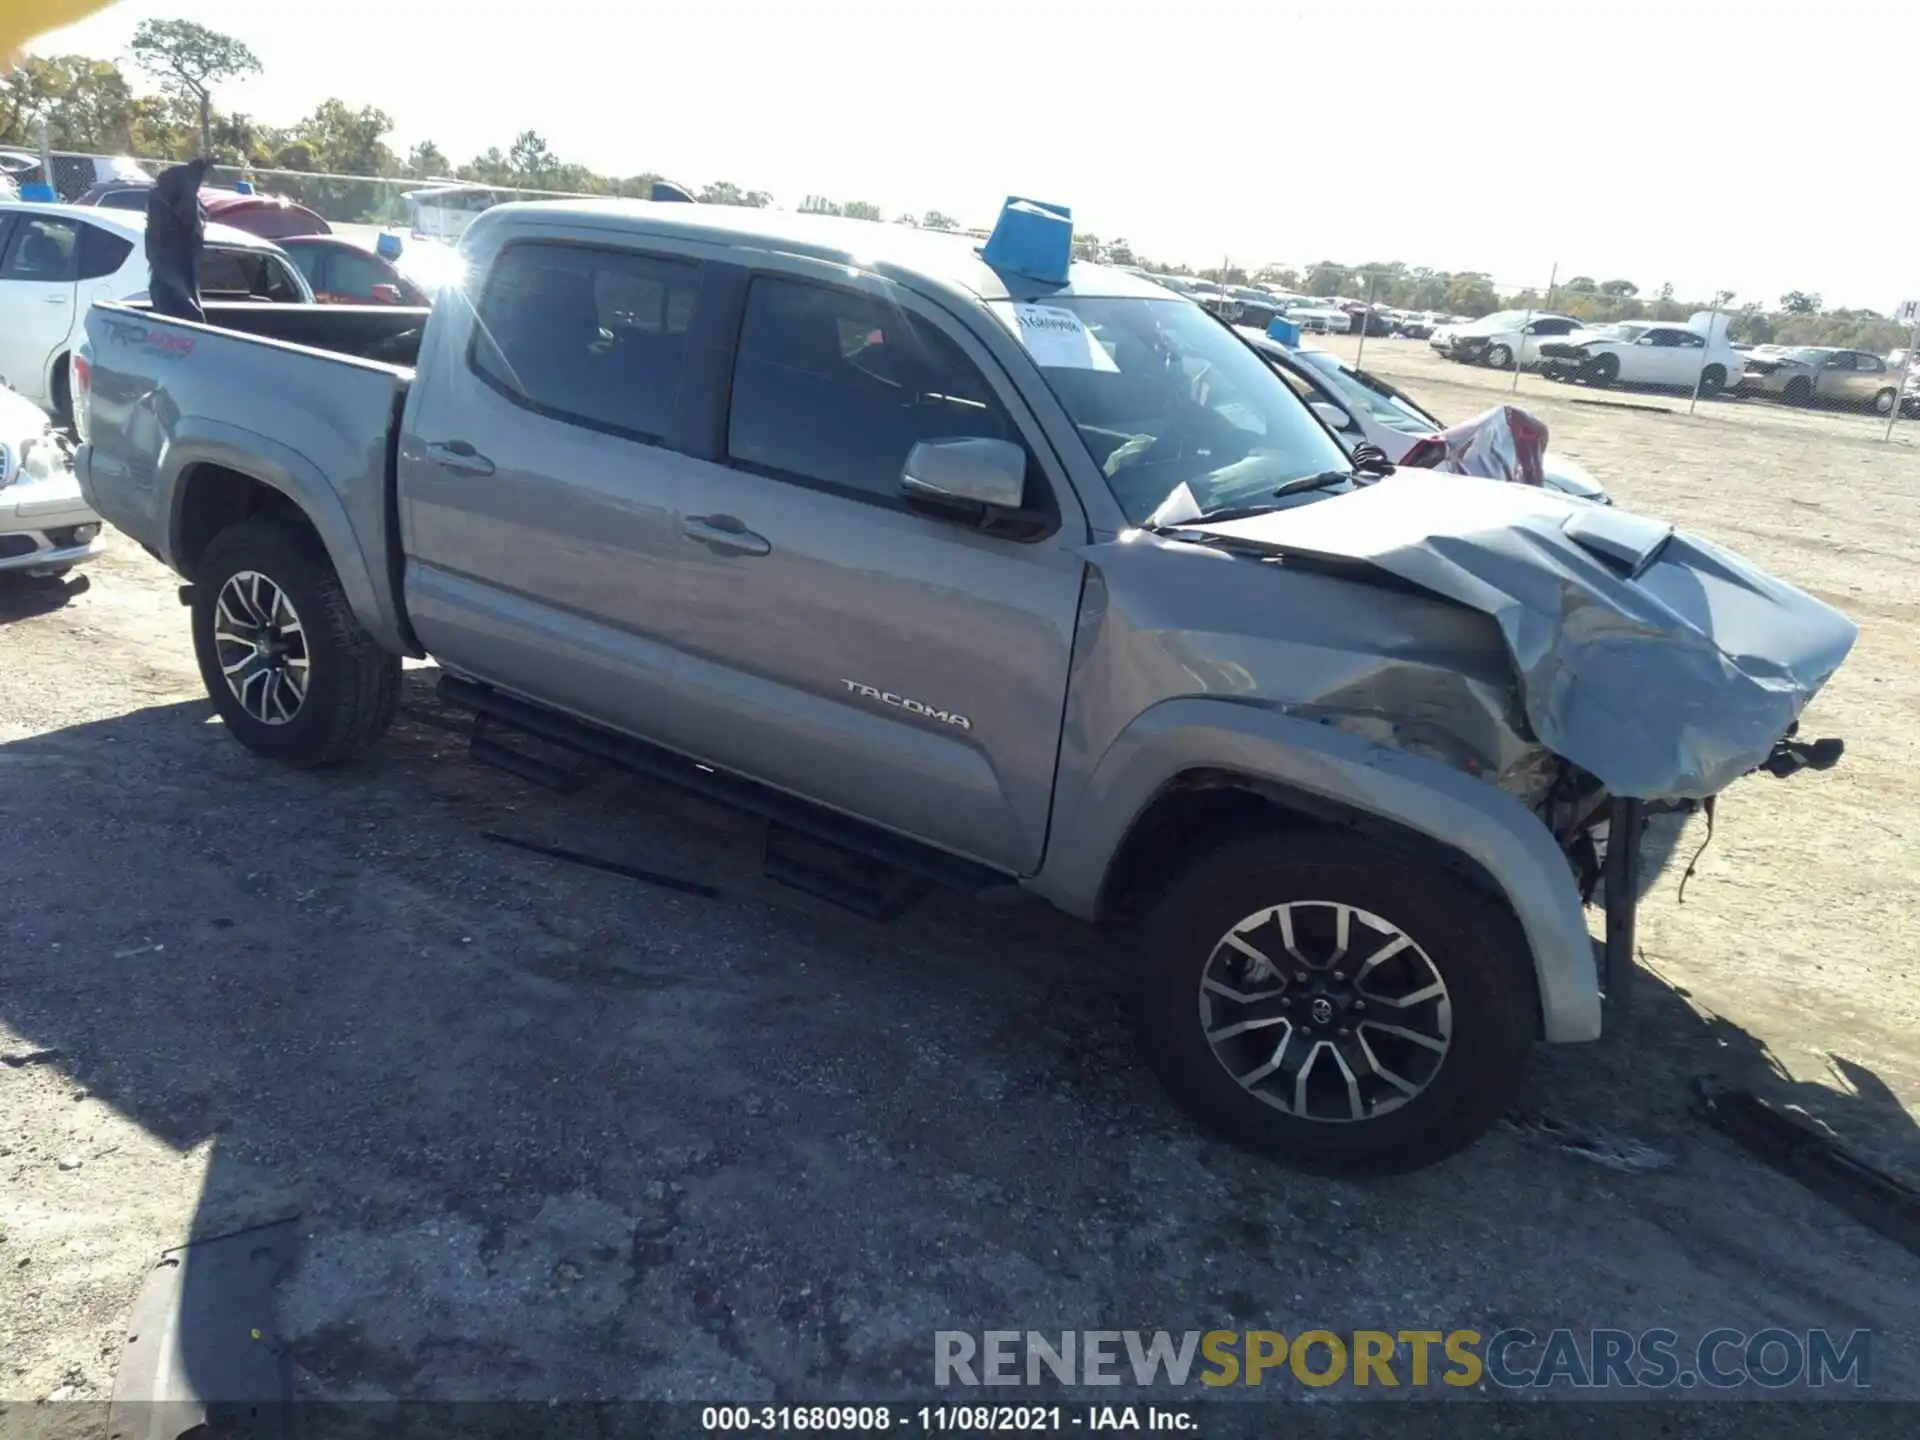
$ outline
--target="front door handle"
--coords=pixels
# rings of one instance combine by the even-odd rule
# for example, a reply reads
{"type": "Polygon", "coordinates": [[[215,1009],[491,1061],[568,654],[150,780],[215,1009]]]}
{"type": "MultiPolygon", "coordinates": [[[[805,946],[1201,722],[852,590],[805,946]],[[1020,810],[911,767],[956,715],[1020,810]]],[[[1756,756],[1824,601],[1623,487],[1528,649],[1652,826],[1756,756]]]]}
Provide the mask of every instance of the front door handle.
{"type": "Polygon", "coordinates": [[[427,444],[427,453],[438,466],[452,474],[476,477],[492,476],[495,472],[495,466],[489,458],[479,454],[471,444],[462,439],[427,444]]]}
{"type": "Polygon", "coordinates": [[[752,556],[764,556],[770,553],[771,545],[765,538],[748,530],[740,520],[728,515],[686,517],[683,523],[683,534],[688,538],[717,550],[752,556]]]}
{"type": "Polygon", "coordinates": [[[70,297],[64,294],[50,294],[43,297],[44,303],[56,305],[66,305],[70,303],[70,297]]]}

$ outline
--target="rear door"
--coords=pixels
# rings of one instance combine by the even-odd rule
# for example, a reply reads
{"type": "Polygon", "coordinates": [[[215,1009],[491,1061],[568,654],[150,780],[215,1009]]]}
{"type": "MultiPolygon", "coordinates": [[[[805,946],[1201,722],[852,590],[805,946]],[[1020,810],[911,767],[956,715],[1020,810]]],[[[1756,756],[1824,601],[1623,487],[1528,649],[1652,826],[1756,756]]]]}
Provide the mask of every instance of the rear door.
{"type": "Polygon", "coordinates": [[[43,405],[50,404],[49,381],[50,362],[65,346],[76,319],[76,289],[79,266],[79,223],[66,217],[18,210],[0,260],[0,373],[14,390],[43,405]]]}
{"type": "Polygon", "coordinates": [[[1855,351],[1854,355],[1854,372],[1849,400],[1864,406],[1871,406],[1881,391],[1899,386],[1897,377],[1889,378],[1886,364],[1883,358],[1872,353],[1855,351]]]}
{"type": "Polygon", "coordinates": [[[684,493],[684,685],[704,759],[1013,873],[1031,873],[1043,852],[1084,566],[1072,547],[1086,526],[1068,483],[1017,390],[980,345],[945,312],[889,281],[795,258],[755,272],[744,297],[729,399],[712,461],[694,466],[684,493]],[[1027,451],[1027,502],[1058,517],[1047,534],[1006,539],[910,509],[901,497],[900,471],[916,441],[965,436],[1010,440],[1027,451]]]}
{"type": "Polygon", "coordinates": [[[399,476],[406,569],[405,598],[419,638],[443,664],[609,726],[684,747],[687,731],[676,722],[671,631],[678,580],[690,559],[678,522],[677,498],[690,462],[678,452],[683,360],[704,274],[701,262],[591,238],[520,231],[493,257],[473,257],[485,279],[475,305],[445,308],[430,327],[404,421],[399,476]]]}

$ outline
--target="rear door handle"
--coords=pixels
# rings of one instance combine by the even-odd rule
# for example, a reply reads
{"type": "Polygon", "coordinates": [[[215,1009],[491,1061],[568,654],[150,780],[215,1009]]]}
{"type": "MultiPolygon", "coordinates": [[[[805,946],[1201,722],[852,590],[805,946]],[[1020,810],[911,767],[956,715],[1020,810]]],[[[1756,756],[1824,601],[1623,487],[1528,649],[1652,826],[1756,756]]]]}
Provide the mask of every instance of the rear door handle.
{"type": "Polygon", "coordinates": [[[731,515],[685,517],[683,524],[683,534],[688,538],[718,550],[753,556],[764,556],[770,553],[771,545],[765,538],[748,530],[741,521],[731,515]]]}
{"type": "Polygon", "coordinates": [[[452,474],[477,477],[492,476],[495,472],[495,466],[489,458],[479,454],[471,444],[462,439],[427,444],[427,453],[437,465],[452,474]]]}

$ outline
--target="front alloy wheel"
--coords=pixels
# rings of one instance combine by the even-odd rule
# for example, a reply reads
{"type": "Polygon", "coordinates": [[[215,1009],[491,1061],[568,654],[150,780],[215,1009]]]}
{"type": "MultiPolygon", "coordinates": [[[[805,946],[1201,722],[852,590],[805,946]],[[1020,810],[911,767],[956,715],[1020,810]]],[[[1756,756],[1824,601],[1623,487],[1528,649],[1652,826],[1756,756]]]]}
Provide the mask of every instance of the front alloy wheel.
{"type": "Polygon", "coordinates": [[[1251,1096],[1297,1119],[1346,1123],[1386,1115],[1421,1094],[1438,1074],[1452,1044],[1452,1000],[1444,978],[1420,946],[1392,923],[1366,910],[1333,901],[1293,901],[1256,911],[1226,930],[1202,972],[1199,988],[1200,1020],[1215,1059],[1251,1096]]]}
{"type": "Polygon", "coordinates": [[[213,641],[226,688],[249,716],[267,726],[281,726],[294,721],[306,699],[311,665],[304,626],[286,593],[267,576],[255,570],[242,570],[227,578],[215,601],[213,641]]]}
{"type": "Polygon", "coordinates": [[[1301,828],[1194,840],[1143,926],[1132,1008],[1140,1048],[1177,1101],[1211,1129],[1237,1144],[1325,1173],[1376,1174],[1419,1168],[1452,1154],[1483,1134],[1515,1096],[1540,1019],[1532,959],[1517,923],[1499,896],[1451,870],[1357,836],[1301,828]]]}

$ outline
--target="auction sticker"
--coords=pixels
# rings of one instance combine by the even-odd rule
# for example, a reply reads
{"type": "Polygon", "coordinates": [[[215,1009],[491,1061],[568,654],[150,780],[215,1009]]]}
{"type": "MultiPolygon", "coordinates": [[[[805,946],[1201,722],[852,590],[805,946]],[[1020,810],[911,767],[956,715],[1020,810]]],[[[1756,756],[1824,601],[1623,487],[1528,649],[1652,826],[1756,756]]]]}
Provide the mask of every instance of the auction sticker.
{"type": "Polygon", "coordinates": [[[1016,304],[1012,308],[1015,333],[1038,365],[1044,368],[1073,369],[1118,373],[1118,366],[1076,313],[1065,308],[1038,304],[1016,304]]]}

